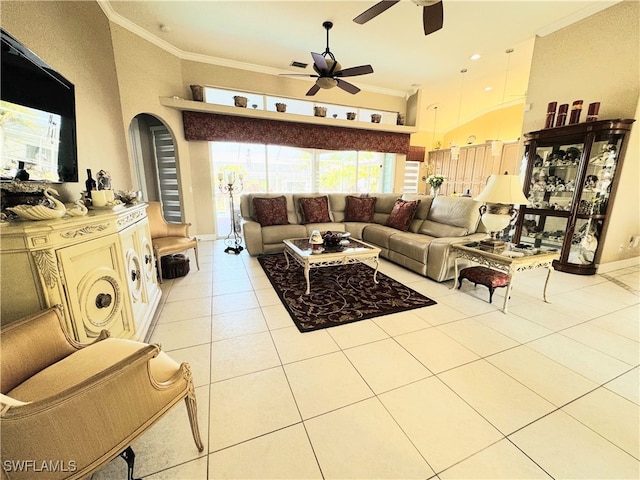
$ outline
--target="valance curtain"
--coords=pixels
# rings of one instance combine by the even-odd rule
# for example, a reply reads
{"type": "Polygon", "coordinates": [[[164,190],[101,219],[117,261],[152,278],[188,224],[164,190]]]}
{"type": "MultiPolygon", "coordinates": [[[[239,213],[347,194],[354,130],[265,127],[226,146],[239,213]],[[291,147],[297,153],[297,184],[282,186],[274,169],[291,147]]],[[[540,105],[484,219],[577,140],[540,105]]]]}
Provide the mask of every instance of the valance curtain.
{"type": "Polygon", "coordinates": [[[270,144],[306,148],[349,151],[367,151],[404,154],[409,152],[410,134],[400,133],[298,123],[201,112],[183,111],[184,132],[186,140],[205,141],[219,141],[270,144]]]}

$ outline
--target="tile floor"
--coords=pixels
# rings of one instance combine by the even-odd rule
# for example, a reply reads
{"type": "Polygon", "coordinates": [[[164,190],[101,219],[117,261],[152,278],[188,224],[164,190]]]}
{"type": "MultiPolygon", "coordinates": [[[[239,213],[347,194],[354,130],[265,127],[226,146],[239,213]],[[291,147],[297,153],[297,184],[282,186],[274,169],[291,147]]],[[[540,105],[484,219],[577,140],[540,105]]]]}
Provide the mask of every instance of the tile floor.
{"type": "MultiPolygon", "coordinates": [[[[171,479],[532,479],[553,478],[616,479],[640,477],[639,298],[640,270],[637,266],[594,276],[577,276],[554,272],[550,284],[549,305],[541,300],[545,271],[525,272],[516,277],[508,316],[499,311],[505,289],[498,289],[490,306],[486,288],[465,283],[461,291],[449,289],[453,282],[438,284],[383,260],[380,270],[439,302],[434,306],[301,335],[293,324],[255,258],[225,254],[222,242],[201,242],[201,271],[192,270],[186,277],[164,282],[161,310],[150,341],[159,343],[175,359],[191,363],[197,388],[200,427],[206,450],[199,454],[192,440],[184,404],[178,405],[132,445],[136,453],[136,475],[150,480],[171,479]]],[[[93,476],[93,480],[126,479],[124,460],[117,458],[93,476]]]]}

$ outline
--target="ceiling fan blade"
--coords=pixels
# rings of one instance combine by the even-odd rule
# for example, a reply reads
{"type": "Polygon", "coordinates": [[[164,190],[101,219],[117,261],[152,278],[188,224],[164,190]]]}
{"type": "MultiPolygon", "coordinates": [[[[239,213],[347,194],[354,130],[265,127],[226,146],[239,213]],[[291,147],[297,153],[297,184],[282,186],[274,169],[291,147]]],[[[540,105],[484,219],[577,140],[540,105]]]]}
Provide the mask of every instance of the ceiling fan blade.
{"type": "Polygon", "coordinates": [[[334,74],[335,77],[346,77],[362,75],[373,73],[374,71],[371,65],[362,65],[360,66],[347,68],[336,72],[334,74]]]}
{"type": "Polygon", "coordinates": [[[316,84],[315,84],[307,91],[306,96],[312,96],[316,94],[320,89],[320,87],[316,84]]]}
{"type": "Polygon", "coordinates": [[[300,74],[286,73],[284,74],[279,74],[279,76],[299,77],[306,77],[319,78],[319,75],[313,74],[300,74]]]}
{"type": "Polygon", "coordinates": [[[313,57],[315,69],[320,73],[328,71],[329,68],[326,61],[325,57],[321,54],[311,52],[312,57],[313,57]]]}
{"type": "Polygon", "coordinates": [[[443,26],[443,7],[442,0],[434,4],[428,5],[423,7],[423,20],[424,32],[426,36],[442,28],[443,26]]]}
{"type": "Polygon", "coordinates": [[[374,18],[388,9],[400,1],[398,0],[385,0],[379,2],[368,9],[353,19],[354,23],[363,24],[374,18]]]}
{"type": "Polygon", "coordinates": [[[348,92],[348,93],[355,94],[359,92],[361,90],[356,86],[339,78],[336,79],[337,82],[337,86],[342,89],[348,92]]]}

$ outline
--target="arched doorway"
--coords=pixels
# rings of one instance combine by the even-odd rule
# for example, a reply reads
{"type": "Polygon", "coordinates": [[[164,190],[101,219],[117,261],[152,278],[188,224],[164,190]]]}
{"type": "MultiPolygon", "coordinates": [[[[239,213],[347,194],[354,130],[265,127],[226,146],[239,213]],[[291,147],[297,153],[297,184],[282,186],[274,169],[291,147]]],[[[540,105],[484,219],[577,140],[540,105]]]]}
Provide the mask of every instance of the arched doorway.
{"type": "Polygon", "coordinates": [[[164,217],[168,222],[183,223],[183,212],[181,198],[178,161],[173,134],[161,119],[151,114],[142,113],[137,115],[132,119],[129,129],[132,155],[134,164],[134,174],[145,201],[161,201],[164,217]]]}

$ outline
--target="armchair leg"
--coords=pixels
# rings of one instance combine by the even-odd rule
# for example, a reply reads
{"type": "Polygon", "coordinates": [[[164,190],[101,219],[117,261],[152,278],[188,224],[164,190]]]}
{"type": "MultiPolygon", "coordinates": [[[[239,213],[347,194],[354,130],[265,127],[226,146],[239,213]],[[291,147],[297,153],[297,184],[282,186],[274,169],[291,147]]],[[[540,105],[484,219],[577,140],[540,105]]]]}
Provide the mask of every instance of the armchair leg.
{"type": "Polygon", "coordinates": [[[204,451],[204,446],[200,436],[197,413],[197,405],[195,393],[195,389],[193,383],[191,371],[188,365],[183,363],[182,366],[184,370],[184,375],[189,384],[188,392],[185,398],[185,403],[194,441],[199,452],[204,451]]]}
{"type": "Polygon", "coordinates": [[[198,249],[197,243],[196,241],[196,246],[194,247],[195,255],[196,265],[198,270],[199,270],[199,266],[198,249]]]}
{"type": "Polygon", "coordinates": [[[134,478],[134,470],[135,454],[131,446],[128,446],[124,451],[120,453],[119,457],[120,456],[126,461],[128,469],[128,475],[127,480],[143,480],[134,478]]]}

